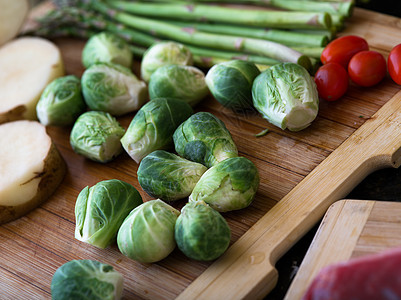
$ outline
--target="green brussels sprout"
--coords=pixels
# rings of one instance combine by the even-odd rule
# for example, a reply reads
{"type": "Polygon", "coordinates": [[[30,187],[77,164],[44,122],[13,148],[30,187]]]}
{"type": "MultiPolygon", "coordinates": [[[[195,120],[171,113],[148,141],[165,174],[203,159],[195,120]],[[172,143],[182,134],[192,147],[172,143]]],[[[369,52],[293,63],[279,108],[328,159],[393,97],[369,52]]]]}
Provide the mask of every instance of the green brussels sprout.
{"type": "Polygon", "coordinates": [[[189,49],[185,46],[179,43],[170,41],[165,41],[156,43],[147,49],[142,58],[141,65],[141,77],[145,82],[149,82],[151,76],[159,67],[170,64],[183,65],[193,65],[193,58],[192,54],[189,49]]]}
{"type": "Polygon", "coordinates": [[[79,194],[76,201],[75,208],[76,225],[75,230],[75,238],[81,241],[95,246],[99,248],[105,248],[115,241],[119,229],[124,220],[134,208],[143,203],[142,199],[138,191],[131,185],[123,181],[115,179],[101,181],[89,188],[87,185],[79,194]]]}
{"type": "Polygon", "coordinates": [[[174,237],[174,229],[177,218],[180,212],[176,209],[159,199],[148,201],[134,209],[124,221],[118,232],[117,241],[118,247],[122,254],[134,260],[145,263],[150,263],[160,261],[169,255],[174,249],[176,245],[174,237]]]}
{"type": "Polygon", "coordinates": [[[163,97],[169,97],[179,99],[189,103],[192,106],[194,106],[207,96],[209,92],[208,87],[206,86],[204,73],[199,69],[193,66],[177,65],[166,65],[159,68],[151,75],[148,87],[150,99],[153,99],[163,97]]]}
{"type": "Polygon", "coordinates": [[[200,163],[208,167],[210,167],[225,159],[238,156],[238,151],[230,133],[226,128],[224,123],[212,114],[208,112],[199,112],[193,115],[180,125],[174,133],[173,138],[176,152],[181,156],[192,161],[200,163]]]}
{"type": "Polygon", "coordinates": [[[175,238],[178,248],[189,258],[202,261],[208,261],[216,259],[225,252],[229,245],[231,237],[231,231],[226,221],[221,214],[202,201],[188,203],[182,208],[181,213],[177,219],[175,230],[175,238]]]}
{"type": "Polygon", "coordinates": [[[70,144],[75,152],[88,158],[95,161],[104,163],[112,160],[120,154],[123,150],[120,140],[126,131],[118,122],[115,118],[108,113],[95,111],[90,111],[82,114],[76,121],[70,133],[70,144]]]}
{"type": "Polygon", "coordinates": [[[189,198],[189,202],[203,201],[207,203],[214,209],[218,211],[223,212],[242,209],[250,205],[253,200],[259,185],[259,174],[255,165],[249,160],[243,157],[233,157],[225,160],[208,169],[203,175],[194,188],[189,198]]]}
{"type": "Polygon", "coordinates": [[[133,60],[133,55],[130,49],[129,45],[125,40],[118,36],[112,33],[106,32],[101,32],[94,35],[88,40],[83,49],[82,54],[82,62],[85,68],[88,68],[92,65],[99,62],[112,63],[116,63],[128,68],[131,68],[133,60]]]}
{"type": "Polygon", "coordinates": [[[81,79],[83,96],[86,103],[92,110],[103,111],[107,112],[113,115],[118,116],[138,110],[148,99],[147,87],[145,83],[137,78],[129,69],[117,64],[103,63],[96,63],[85,70],[81,79]]]}
{"type": "Polygon", "coordinates": [[[81,93],[81,83],[79,78],[73,75],[66,76],[57,78],[50,83],[43,91],[36,107],[37,116],[40,122],[45,125],[65,126],[72,125],[79,115],[85,111],[86,106],[81,93]]]}
{"type": "Polygon", "coordinates": [[[138,163],[147,155],[155,150],[173,148],[173,134],[177,127],[193,113],[191,106],[185,102],[181,100],[170,98],[159,98],[150,101],[141,108],[134,117],[121,140],[122,145],[131,158],[138,163]]]}
{"type": "Polygon", "coordinates": [[[52,299],[57,300],[73,299],[76,300],[116,300],[121,299],[123,288],[123,276],[110,265],[93,260],[84,259],[82,260],[72,260],[64,264],[57,269],[52,277],[51,286],[51,295],[52,299]]]}
{"type": "Polygon", "coordinates": [[[232,60],[230,61],[224,62],[214,65],[208,72],[205,77],[206,83],[211,93],[217,101],[225,107],[238,111],[252,108],[253,104],[252,97],[252,85],[254,80],[261,72],[253,62],[241,60],[232,60]]]}
{"type": "Polygon", "coordinates": [[[306,69],[297,64],[291,63],[280,63],[262,72],[254,81],[252,91],[254,107],[261,113],[264,118],[274,125],[284,130],[287,128],[291,131],[298,131],[308,127],[318,114],[319,100],[316,85],[306,69]]]}
{"type": "Polygon", "coordinates": [[[207,169],[204,165],[184,159],[174,154],[161,150],[156,150],[145,157],[141,162],[137,170],[138,181],[144,191],[153,197],[168,201],[172,201],[184,198],[190,195],[196,184],[203,174],[207,169]]]}

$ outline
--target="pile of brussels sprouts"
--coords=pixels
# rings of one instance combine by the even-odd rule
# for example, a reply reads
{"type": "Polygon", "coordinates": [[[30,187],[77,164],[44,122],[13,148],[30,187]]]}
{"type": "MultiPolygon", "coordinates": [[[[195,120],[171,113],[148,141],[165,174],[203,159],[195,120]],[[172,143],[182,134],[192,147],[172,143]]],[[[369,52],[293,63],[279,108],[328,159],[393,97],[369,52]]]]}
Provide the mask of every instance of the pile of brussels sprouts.
{"type": "Polygon", "coordinates": [[[109,33],[102,32],[89,39],[82,52],[82,62],[86,69],[80,79],[75,76],[67,76],[57,79],[46,88],[37,106],[38,119],[45,125],[71,126],[70,141],[73,150],[84,157],[103,163],[111,161],[124,150],[138,164],[137,177],[141,188],[155,200],[144,202],[139,192],[131,184],[115,179],[101,181],[91,187],[85,187],[78,195],[75,207],[76,225],[74,238],[103,249],[116,242],[121,253],[134,260],[145,263],[157,262],[167,257],[177,247],[189,258],[204,261],[214,260],[225,252],[230,243],[231,231],[222,213],[245,208],[251,204],[258,189],[260,178],[256,167],[249,159],[240,156],[230,133],[223,122],[210,112],[194,112],[193,107],[210,94],[224,106],[237,111],[256,108],[269,122],[281,128],[296,131],[307,127],[317,115],[318,101],[316,88],[307,71],[297,64],[283,63],[261,72],[253,62],[235,60],[217,64],[206,73],[192,65],[192,54],[186,47],[178,43],[169,41],[156,43],[144,53],[141,65],[141,81],[131,72],[132,52],[125,41],[109,33]],[[119,123],[116,118],[132,112],[136,112],[126,131],[119,123]],[[173,207],[172,203],[179,200],[187,201],[180,210],[173,207]]]}

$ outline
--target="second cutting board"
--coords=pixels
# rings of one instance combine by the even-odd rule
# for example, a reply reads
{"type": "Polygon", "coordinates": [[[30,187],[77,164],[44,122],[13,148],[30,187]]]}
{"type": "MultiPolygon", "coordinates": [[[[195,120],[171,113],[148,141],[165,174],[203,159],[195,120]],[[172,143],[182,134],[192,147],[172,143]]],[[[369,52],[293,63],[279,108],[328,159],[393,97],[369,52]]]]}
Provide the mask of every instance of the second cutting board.
{"type": "Polygon", "coordinates": [[[382,201],[384,202],[361,200],[342,200],[333,204],[328,210],[296,275],[286,295],[286,299],[296,300],[301,299],[314,278],[320,270],[324,267],[338,262],[365,255],[377,253],[401,245],[401,203],[382,201]]]}

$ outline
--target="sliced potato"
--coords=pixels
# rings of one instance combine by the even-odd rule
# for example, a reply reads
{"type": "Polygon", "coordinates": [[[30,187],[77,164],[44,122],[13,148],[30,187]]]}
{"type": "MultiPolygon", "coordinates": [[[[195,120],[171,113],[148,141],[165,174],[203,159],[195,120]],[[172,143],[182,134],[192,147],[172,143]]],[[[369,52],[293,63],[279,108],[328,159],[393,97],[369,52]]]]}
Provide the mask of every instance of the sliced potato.
{"type": "Polygon", "coordinates": [[[42,203],[54,192],[61,182],[66,172],[66,165],[62,157],[53,143],[50,136],[47,134],[45,126],[36,121],[21,120],[7,123],[0,125],[0,224],[11,221],[27,213],[42,203]]]}
{"type": "Polygon", "coordinates": [[[0,45],[4,44],[14,38],[19,32],[28,14],[29,10],[29,5],[28,0],[0,0],[0,45]]]}
{"type": "Polygon", "coordinates": [[[57,46],[51,42],[45,39],[37,37],[22,37],[7,43],[0,48],[0,81],[1,85],[0,92],[0,124],[11,121],[23,119],[36,120],[36,105],[45,87],[56,78],[64,75],[64,67],[61,54],[57,46]]]}

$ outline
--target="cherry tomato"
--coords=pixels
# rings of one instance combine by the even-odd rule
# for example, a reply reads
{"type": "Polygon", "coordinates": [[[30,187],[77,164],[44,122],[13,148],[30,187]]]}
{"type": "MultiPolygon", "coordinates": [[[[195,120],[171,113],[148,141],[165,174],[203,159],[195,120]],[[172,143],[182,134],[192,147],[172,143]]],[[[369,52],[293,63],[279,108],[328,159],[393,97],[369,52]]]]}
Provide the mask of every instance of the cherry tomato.
{"type": "Polygon", "coordinates": [[[348,73],[351,80],[357,84],[361,86],[368,87],[372,86],[378,83],[385,77],[387,70],[386,61],[383,55],[375,51],[361,51],[353,56],[349,63],[348,68],[348,73]]]}
{"type": "Polygon", "coordinates": [[[358,36],[352,35],[348,35],[337,38],[330,42],[324,49],[321,55],[321,62],[324,64],[331,62],[336,62],[340,64],[345,68],[347,68],[349,61],[357,52],[369,50],[368,42],[363,38],[358,36]]]}
{"type": "Polygon", "coordinates": [[[401,85],[401,44],[399,44],[394,47],[391,51],[388,57],[388,61],[387,62],[389,74],[394,81],[396,83],[400,85],[401,85]]]}
{"type": "Polygon", "coordinates": [[[342,97],[346,92],[348,88],[349,78],[346,69],[341,65],[337,63],[327,63],[319,68],[315,75],[314,79],[317,86],[317,89],[320,97],[328,101],[334,101],[342,97]]]}

